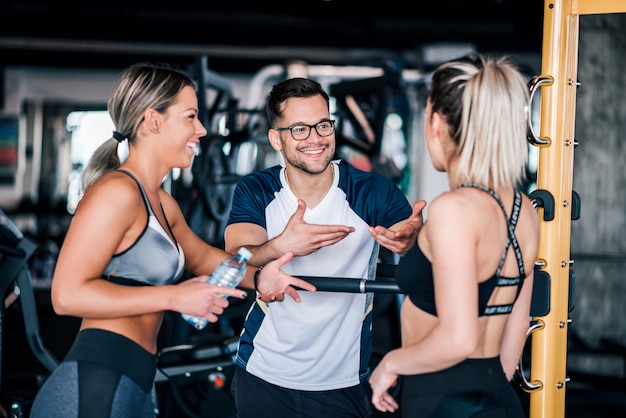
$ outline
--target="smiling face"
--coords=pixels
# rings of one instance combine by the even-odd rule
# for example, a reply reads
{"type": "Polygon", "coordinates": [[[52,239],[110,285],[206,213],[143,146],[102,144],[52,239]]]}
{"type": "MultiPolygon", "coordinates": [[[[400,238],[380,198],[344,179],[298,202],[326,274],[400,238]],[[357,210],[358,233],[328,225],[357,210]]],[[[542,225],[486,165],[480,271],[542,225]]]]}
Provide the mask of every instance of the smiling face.
{"type": "Polygon", "coordinates": [[[167,110],[163,116],[163,123],[160,131],[163,144],[165,149],[164,154],[168,156],[168,159],[172,159],[173,166],[182,168],[188,167],[191,163],[197,147],[199,143],[199,139],[207,134],[207,130],[202,124],[198,117],[198,99],[195,91],[192,87],[188,86],[183,88],[176,98],[174,102],[167,110]]]}
{"type": "MultiPolygon", "coordinates": [[[[281,152],[286,165],[290,165],[309,174],[320,174],[326,170],[335,153],[335,133],[322,137],[312,128],[308,138],[300,141],[294,140],[289,130],[279,131],[271,128],[268,133],[271,144],[275,150],[281,152]]],[[[322,121],[330,119],[327,103],[322,95],[300,98],[291,97],[282,103],[282,117],[276,127],[288,127],[298,124],[314,125],[322,121]]]]}

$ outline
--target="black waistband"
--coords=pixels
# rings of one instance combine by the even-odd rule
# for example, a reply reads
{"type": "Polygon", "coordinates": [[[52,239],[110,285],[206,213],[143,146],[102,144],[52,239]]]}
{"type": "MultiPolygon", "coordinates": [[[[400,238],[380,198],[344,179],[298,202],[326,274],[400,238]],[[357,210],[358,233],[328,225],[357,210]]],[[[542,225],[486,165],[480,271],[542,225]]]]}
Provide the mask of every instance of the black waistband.
{"type": "Polygon", "coordinates": [[[134,381],[147,393],[151,390],[156,372],[157,362],[157,355],[149,352],[135,342],[122,335],[101,329],[84,329],[79,332],[76,339],[65,358],[65,361],[88,361],[117,371],[129,377],[134,381]]]}
{"type": "Polygon", "coordinates": [[[503,371],[499,357],[479,359],[468,359],[456,365],[441,371],[416,375],[410,375],[402,376],[402,387],[403,392],[428,393],[435,393],[443,391],[448,392],[458,392],[491,391],[500,389],[509,384],[503,371]]]}

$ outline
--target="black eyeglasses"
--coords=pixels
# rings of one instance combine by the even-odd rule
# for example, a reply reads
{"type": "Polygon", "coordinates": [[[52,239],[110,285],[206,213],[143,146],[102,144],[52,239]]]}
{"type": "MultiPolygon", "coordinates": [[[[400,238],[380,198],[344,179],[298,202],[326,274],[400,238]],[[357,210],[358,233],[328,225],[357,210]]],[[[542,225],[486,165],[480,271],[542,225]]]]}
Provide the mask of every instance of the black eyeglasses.
{"type": "Polygon", "coordinates": [[[331,135],[334,131],[335,120],[324,120],[314,125],[300,124],[296,124],[288,127],[282,128],[272,128],[278,131],[282,131],[289,130],[293,139],[298,141],[305,140],[309,137],[311,132],[311,128],[315,128],[315,130],[319,136],[324,137],[331,135]]]}

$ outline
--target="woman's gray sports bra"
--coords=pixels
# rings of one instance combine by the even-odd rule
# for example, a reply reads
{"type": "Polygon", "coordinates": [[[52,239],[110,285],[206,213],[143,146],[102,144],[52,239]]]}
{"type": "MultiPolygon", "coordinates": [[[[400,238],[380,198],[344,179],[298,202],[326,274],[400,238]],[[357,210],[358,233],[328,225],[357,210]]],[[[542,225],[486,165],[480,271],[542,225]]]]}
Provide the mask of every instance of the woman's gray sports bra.
{"type": "MultiPolygon", "coordinates": [[[[185,261],[182,249],[178,243],[172,240],[158,220],[152,208],[141,184],[130,172],[123,170],[117,170],[126,174],[135,180],[142,194],[148,214],[148,220],[144,230],[134,243],[127,250],[112,257],[104,272],[103,277],[117,284],[130,285],[158,285],[171,284],[177,282],[183,274],[185,261]]],[[[166,226],[170,228],[166,219],[166,226]]]]}

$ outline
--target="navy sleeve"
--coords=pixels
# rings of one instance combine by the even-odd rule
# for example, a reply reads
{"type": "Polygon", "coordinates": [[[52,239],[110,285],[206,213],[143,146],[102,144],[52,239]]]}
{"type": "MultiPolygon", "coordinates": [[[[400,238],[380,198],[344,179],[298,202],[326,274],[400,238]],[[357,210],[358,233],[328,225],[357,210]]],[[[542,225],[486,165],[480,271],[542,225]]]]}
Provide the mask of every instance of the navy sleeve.
{"type": "Polygon", "coordinates": [[[279,178],[280,166],[275,166],[262,171],[249,174],[240,179],[234,190],[231,211],[227,224],[230,225],[236,223],[254,223],[266,229],[265,209],[274,197],[276,191],[280,190],[281,186],[279,178]]]}

